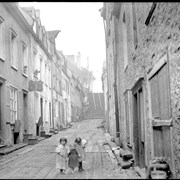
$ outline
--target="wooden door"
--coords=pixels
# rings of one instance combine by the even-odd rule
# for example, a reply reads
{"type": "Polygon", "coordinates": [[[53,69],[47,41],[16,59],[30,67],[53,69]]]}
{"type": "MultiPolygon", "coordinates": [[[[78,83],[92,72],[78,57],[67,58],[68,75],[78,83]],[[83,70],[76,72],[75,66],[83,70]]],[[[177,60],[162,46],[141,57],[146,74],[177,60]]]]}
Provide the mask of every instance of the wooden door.
{"type": "Polygon", "coordinates": [[[164,64],[158,71],[150,80],[151,96],[152,115],[154,119],[152,125],[153,123],[153,127],[154,152],[154,156],[164,156],[168,159],[171,166],[172,168],[172,156],[171,141],[171,137],[170,130],[171,132],[171,127],[170,123],[166,124],[163,123],[164,120],[169,121],[170,121],[170,103],[169,84],[168,73],[167,64],[164,64]]]}
{"type": "Polygon", "coordinates": [[[142,82],[139,82],[139,84],[137,84],[133,91],[134,96],[133,99],[133,107],[134,111],[133,124],[134,149],[135,159],[135,164],[141,168],[144,168],[145,166],[145,133],[144,128],[145,124],[144,119],[144,102],[143,93],[142,82]]]}

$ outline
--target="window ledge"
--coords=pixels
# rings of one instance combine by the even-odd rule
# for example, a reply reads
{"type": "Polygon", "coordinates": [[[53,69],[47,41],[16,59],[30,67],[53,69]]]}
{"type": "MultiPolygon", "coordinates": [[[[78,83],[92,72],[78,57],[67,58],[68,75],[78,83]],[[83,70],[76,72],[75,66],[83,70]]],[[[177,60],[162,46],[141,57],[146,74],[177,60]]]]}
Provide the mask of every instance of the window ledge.
{"type": "Polygon", "coordinates": [[[18,71],[18,68],[14,67],[16,66],[11,65],[11,68],[17,71],[18,71]]]}
{"type": "Polygon", "coordinates": [[[24,73],[22,73],[23,76],[27,78],[28,78],[28,75],[24,73]]]}
{"type": "Polygon", "coordinates": [[[3,62],[5,62],[5,58],[0,57],[0,60],[3,62]]]}
{"type": "Polygon", "coordinates": [[[172,119],[168,120],[162,120],[152,119],[152,125],[153,127],[162,126],[172,126],[173,124],[173,123],[172,119]]]}

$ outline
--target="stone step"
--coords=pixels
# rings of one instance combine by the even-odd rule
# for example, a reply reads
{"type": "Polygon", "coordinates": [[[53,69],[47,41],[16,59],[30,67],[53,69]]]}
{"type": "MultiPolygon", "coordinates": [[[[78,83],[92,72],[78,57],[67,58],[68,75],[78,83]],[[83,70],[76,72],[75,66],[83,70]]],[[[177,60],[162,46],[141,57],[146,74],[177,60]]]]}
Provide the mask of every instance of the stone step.
{"type": "Polygon", "coordinates": [[[28,139],[28,143],[29,145],[33,145],[38,143],[38,138],[36,137],[29,137],[28,139]]]}
{"type": "Polygon", "coordinates": [[[22,144],[16,144],[10,147],[6,147],[5,149],[1,150],[0,151],[0,155],[3,155],[8,154],[14,151],[24,147],[28,145],[29,144],[24,144],[26,143],[22,144]]]}
{"type": "Polygon", "coordinates": [[[122,168],[123,169],[127,169],[131,167],[132,167],[132,163],[133,164],[131,161],[127,160],[125,160],[121,157],[119,155],[120,152],[119,151],[121,150],[115,149],[113,152],[115,155],[118,161],[118,166],[119,164],[122,168]]]}
{"type": "Polygon", "coordinates": [[[6,147],[6,145],[2,144],[0,144],[0,149],[6,147]]]}
{"type": "Polygon", "coordinates": [[[124,160],[128,160],[134,157],[133,156],[133,155],[130,151],[122,149],[121,147],[120,149],[120,155],[124,160]]]}

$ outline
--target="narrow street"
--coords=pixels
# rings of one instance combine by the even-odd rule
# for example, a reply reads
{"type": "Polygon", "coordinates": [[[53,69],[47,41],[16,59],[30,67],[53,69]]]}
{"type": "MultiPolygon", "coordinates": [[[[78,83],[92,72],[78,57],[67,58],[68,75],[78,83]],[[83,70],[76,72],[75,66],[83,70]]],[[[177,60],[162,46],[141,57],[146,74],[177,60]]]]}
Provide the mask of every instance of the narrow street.
{"type": "Polygon", "coordinates": [[[29,145],[23,148],[13,152],[0,158],[0,179],[9,179],[11,178],[16,179],[24,178],[37,179],[86,179],[129,179],[140,178],[132,168],[130,169],[124,170],[114,162],[114,160],[109,156],[107,148],[103,144],[105,141],[105,137],[102,128],[96,128],[101,124],[102,120],[86,120],[79,122],[75,123],[72,127],[64,131],[59,132],[51,137],[44,140],[35,145],[29,145]],[[74,141],[77,136],[79,136],[89,141],[86,147],[86,160],[83,164],[84,172],[80,172],[76,171],[74,174],[60,175],[58,170],[55,169],[55,149],[59,142],[59,137],[66,136],[68,140],[68,144],[74,141]]]}

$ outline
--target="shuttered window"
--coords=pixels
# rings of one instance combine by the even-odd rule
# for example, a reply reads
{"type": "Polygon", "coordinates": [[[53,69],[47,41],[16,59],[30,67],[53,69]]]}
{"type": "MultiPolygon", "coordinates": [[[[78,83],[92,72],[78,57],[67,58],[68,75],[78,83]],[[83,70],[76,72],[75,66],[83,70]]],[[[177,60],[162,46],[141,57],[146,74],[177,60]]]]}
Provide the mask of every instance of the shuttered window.
{"type": "Polygon", "coordinates": [[[150,80],[151,96],[151,100],[152,114],[153,118],[163,120],[167,120],[170,118],[169,103],[169,94],[168,87],[167,70],[167,65],[165,64],[150,80]]]}
{"type": "Polygon", "coordinates": [[[159,108],[159,101],[158,86],[158,74],[154,75],[150,81],[151,92],[151,96],[152,110],[152,115],[154,118],[158,118],[160,117],[159,108]]]}

